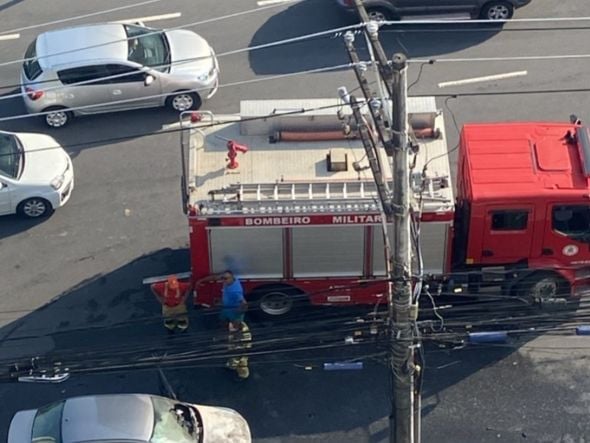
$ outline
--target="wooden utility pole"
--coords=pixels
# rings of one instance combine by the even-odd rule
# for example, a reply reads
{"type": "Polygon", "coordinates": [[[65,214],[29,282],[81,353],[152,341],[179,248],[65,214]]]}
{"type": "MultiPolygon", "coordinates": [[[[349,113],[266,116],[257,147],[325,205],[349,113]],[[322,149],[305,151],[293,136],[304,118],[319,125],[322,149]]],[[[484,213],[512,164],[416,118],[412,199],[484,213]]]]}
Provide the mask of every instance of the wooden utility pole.
{"type": "MultiPolygon", "coordinates": [[[[370,22],[361,0],[356,0],[356,4],[361,20],[366,24],[365,29],[370,46],[378,64],[380,78],[389,97],[382,97],[383,106],[391,102],[391,119],[388,123],[390,133],[386,135],[380,134],[380,138],[388,154],[392,156],[392,197],[390,202],[383,202],[383,206],[390,208],[393,224],[393,242],[391,250],[389,273],[390,280],[389,313],[390,364],[393,389],[392,400],[392,412],[390,416],[390,443],[420,443],[420,393],[415,385],[416,374],[420,369],[415,363],[415,350],[416,340],[414,327],[417,314],[417,309],[412,300],[412,263],[411,254],[412,248],[410,208],[410,180],[408,119],[406,106],[407,96],[407,62],[404,54],[395,54],[391,61],[388,60],[378,38],[378,24],[370,22]]],[[[359,78],[364,93],[367,85],[359,78]]],[[[375,121],[377,128],[382,129],[381,122],[375,121]]],[[[350,55],[350,42],[346,43],[350,55]]]]}

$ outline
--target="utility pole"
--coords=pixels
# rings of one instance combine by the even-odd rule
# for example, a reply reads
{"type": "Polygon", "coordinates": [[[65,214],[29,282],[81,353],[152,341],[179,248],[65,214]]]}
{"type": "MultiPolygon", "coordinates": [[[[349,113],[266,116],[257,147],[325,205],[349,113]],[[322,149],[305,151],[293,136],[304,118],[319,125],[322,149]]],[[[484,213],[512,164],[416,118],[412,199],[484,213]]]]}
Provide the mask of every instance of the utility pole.
{"type": "MultiPolygon", "coordinates": [[[[392,167],[392,197],[390,202],[383,202],[383,208],[390,208],[393,221],[393,244],[390,258],[389,275],[390,280],[389,313],[390,362],[392,382],[394,390],[392,397],[392,412],[390,416],[390,443],[419,443],[421,410],[420,393],[415,384],[416,373],[422,369],[416,364],[414,327],[418,309],[412,302],[412,264],[411,253],[412,249],[410,209],[410,185],[408,117],[406,108],[407,94],[407,62],[404,54],[395,54],[391,61],[388,60],[378,38],[378,24],[370,21],[361,0],[356,0],[357,9],[362,21],[366,24],[365,29],[372,52],[377,59],[380,76],[389,97],[383,97],[383,107],[386,108],[387,98],[391,103],[391,115],[386,110],[385,115],[389,117],[390,135],[381,134],[382,122],[375,121],[379,137],[389,155],[393,156],[392,167]]],[[[368,84],[359,77],[359,71],[355,67],[355,73],[368,102],[368,84]]],[[[356,62],[356,52],[351,50],[352,43],[344,37],[351,61],[356,62]]],[[[375,119],[373,110],[370,115],[375,119]]]]}
{"type": "Polygon", "coordinates": [[[409,183],[408,126],[406,105],[407,83],[407,68],[406,57],[402,54],[394,54],[392,61],[394,90],[392,95],[393,111],[392,129],[394,142],[393,159],[393,223],[394,229],[392,278],[394,286],[393,311],[394,315],[391,327],[392,341],[391,345],[392,361],[392,368],[394,376],[394,403],[395,429],[392,435],[394,443],[417,443],[420,432],[420,411],[416,409],[415,402],[419,400],[414,383],[416,369],[414,351],[414,332],[413,325],[417,313],[412,301],[411,262],[410,195],[409,183]]]}

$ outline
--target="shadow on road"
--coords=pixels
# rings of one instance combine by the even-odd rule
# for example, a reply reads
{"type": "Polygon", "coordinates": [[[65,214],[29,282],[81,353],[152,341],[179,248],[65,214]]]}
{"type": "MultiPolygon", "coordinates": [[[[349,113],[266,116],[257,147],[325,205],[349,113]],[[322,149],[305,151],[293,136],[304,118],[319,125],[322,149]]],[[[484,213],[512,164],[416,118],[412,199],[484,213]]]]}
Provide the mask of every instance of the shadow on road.
{"type": "Polygon", "coordinates": [[[5,216],[0,216],[0,240],[21,233],[30,229],[46,221],[48,218],[34,219],[27,219],[20,217],[16,215],[7,215],[5,216]]]}
{"type": "Polygon", "coordinates": [[[18,88],[0,95],[0,130],[16,132],[23,132],[44,133],[50,135],[73,157],[83,150],[107,145],[152,134],[161,130],[163,125],[174,123],[178,121],[178,114],[173,112],[166,108],[157,108],[107,113],[88,116],[77,117],[66,127],[59,129],[52,129],[47,127],[40,116],[28,116],[21,97],[2,98],[20,93],[18,88]]]}
{"type": "Polygon", "coordinates": [[[10,8],[19,4],[23,2],[25,0],[10,0],[5,3],[1,5],[0,6],[0,12],[10,8]]]}
{"type": "MultiPolygon", "coordinates": [[[[409,58],[430,57],[462,50],[479,44],[491,38],[502,29],[497,25],[478,25],[467,22],[465,24],[421,25],[401,25],[382,28],[380,34],[382,43],[388,57],[396,52],[405,52],[409,58]]],[[[249,52],[249,59],[252,70],[259,75],[285,74],[300,71],[349,63],[341,32],[340,34],[314,38],[304,41],[249,52]]],[[[250,47],[276,41],[346,26],[354,23],[354,17],[343,13],[330,1],[307,1],[298,3],[271,17],[253,36],[250,47]]],[[[361,60],[369,60],[364,39],[359,34],[356,40],[361,60]]]]}
{"type": "MultiPolygon", "coordinates": [[[[166,353],[186,353],[187,361],[166,369],[169,381],[179,397],[187,401],[235,408],[247,417],[257,438],[285,438],[290,435],[360,432],[370,441],[379,441],[390,405],[386,359],[377,355],[384,350],[383,345],[373,343],[361,348],[344,346],[344,332],[333,327],[331,322],[351,317],[348,311],[315,309],[290,321],[276,324],[251,324],[256,347],[270,352],[251,358],[252,379],[238,386],[223,367],[226,356],[225,335],[210,311],[190,311],[191,325],[187,334],[168,336],[162,327],[158,303],[140,283],[144,277],[186,271],[189,263],[188,251],[164,249],[139,258],[108,274],[95,276],[58,296],[50,303],[20,318],[14,313],[14,321],[0,329],[0,378],[5,380],[9,366],[16,362],[26,363],[31,357],[40,356],[40,364],[49,369],[59,362],[73,373],[69,380],[56,386],[0,383],[0,396],[17,399],[0,412],[0,427],[5,433],[11,416],[19,409],[36,407],[68,396],[120,392],[161,392],[153,363],[149,368],[141,367],[143,359],[166,353]],[[323,362],[346,360],[352,355],[364,356],[364,369],[356,371],[323,371],[323,362]],[[294,343],[305,348],[296,352],[283,352],[294,343]],[[340,347],[326,346],[335,335],[340,347]],[[274,348],[272,344],[279,339],[292,339],[274,348]],[[213,352],[218,357],[203,356],[202,352],[213,352]],[[200,354],[200,359],[188,358],[200,354]]],[[[514,352],[511,348],[483,352],[451,353],[428,347],[425,398],[434,398],[446,389],[514,352]]],[[[426,415],[437,405],[430,402],[423,411],[426,415]]],[[[0,433],[0,440],[5,442],[5,434],[0,433]]]]}

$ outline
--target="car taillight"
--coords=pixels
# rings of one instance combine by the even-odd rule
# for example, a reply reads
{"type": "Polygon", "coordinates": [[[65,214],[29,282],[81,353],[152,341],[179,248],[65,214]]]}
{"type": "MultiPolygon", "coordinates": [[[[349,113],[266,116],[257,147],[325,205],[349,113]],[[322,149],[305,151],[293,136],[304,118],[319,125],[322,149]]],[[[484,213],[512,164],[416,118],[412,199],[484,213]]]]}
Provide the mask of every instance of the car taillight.
{"type": "Polygon", "coordinates": [[[44,92],[41,90],[35,90],[31,88],[27,87],[26,86],[25,90],[28,96],[31,100],[37,100],[41,98],[43,96],[44,92]]]}

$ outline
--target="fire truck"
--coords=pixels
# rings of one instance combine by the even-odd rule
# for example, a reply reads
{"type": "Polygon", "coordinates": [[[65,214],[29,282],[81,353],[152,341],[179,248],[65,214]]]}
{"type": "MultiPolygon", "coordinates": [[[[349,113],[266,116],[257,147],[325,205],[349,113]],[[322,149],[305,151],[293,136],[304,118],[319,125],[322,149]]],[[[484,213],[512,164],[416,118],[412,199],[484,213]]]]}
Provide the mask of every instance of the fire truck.
{"type": "MultiPolygon", "coordinates": [[[[181,114],[182,180],[182,204],[188,217],[191,270],[183,276],[195,283],[194,302],[203,306],[214,306],[221,296],[220,282],[197,283],[201,278],[231,269],[240,279],[254,314],[275,318],[290,314],[302,303],[317,305],[386,304],[387,281],[383,226],[388,224],[381,215],[378,189],[348,107],[337,99],[301,99],[293,100],[242,100],[239,115],[217,115],[205,111],[181,114]]],[[[423,278],[454,291],[477,292],[481,287],[497,286],[507,293],[546,305],[568,299],[588,274],[590,259],[590,204],[588,186],[590,171],[590,140],[588,129],[578,124],[524,123],[469,124],[461,130],[454,198],[444,119],[432,96],[408,99],[408,119],[414,135],[411,182],[413,218],[419,222],[419,235],[415,235],[414,258],[420,265],[423,278]]],[[[378,153],[385,182],[391,182],[392,166],[384,149],[378,153]]]]}

